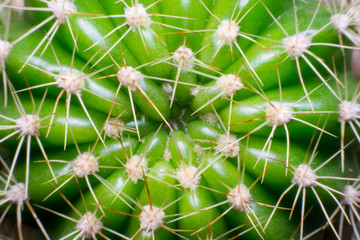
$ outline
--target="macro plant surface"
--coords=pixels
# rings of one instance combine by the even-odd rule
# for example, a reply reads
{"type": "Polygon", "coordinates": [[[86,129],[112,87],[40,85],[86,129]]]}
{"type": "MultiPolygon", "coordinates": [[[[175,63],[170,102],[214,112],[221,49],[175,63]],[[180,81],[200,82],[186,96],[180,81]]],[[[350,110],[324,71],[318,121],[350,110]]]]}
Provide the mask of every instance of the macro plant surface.
{"type": "Polygon", "coordinates": [[[24,225],[31,225],[42,239],[321,239],[327,231],[336,239],[359,239],[359,168],[355,155],[360,139],[360,92],[359,83],[348,73],[351,51],[359,47],[360,1],[210,0],[29,0],[25,1],[3,0],[0,4],[0,66],[2,83],[0,109],[0,224],[14,219],[18,239],[29,239],[23,231],[24,225]]]}

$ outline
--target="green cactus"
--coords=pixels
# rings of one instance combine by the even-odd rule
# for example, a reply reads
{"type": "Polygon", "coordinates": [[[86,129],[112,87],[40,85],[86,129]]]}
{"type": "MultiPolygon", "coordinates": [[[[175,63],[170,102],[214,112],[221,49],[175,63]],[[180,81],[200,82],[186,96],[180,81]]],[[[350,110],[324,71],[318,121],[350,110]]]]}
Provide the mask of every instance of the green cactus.
{"type": "Polygon", "coordinates": [[[26,1],[6,0],[0,3],[0,75],[3,82],[0,97],[0,224],[15,218],[17,239],[29,239],[23,228],[28,225],[44,239],[322,239],[326,231],[336,239],[359,238],[359,168],[356,155],[357,146],[360,141],[359,126],[359,83],[348,73],[351,51],[359,46],[360,6],[359,1],[247,0],[30,0],[26,1]]]}

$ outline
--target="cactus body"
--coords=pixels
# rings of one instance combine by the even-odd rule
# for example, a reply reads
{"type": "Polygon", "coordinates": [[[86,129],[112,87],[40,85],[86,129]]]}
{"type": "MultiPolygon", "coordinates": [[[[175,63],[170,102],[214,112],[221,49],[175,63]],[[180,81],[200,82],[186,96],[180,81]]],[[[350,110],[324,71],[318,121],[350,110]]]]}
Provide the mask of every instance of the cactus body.
{"type": "Polygon", "coordinates": [[[0,206],[1,219],[15,216],[19,239],[27,239],[22,230],[22,223],[34,226],[45,239],[320,239],[325,228],[339,239],[344,239],[344,220],[353,226],[353,237],[360,239],[356,225],[359,221],[358,165],[354,153],[359,141],[359,85],[347,71],[352,43],[357,44],[356,29],[360,8],[357,2],[343,1],[339,6],[332,2],[316,2],[272,0],[255,1],[181,0],[120,0],[28,0],[24,6],[6,0],[2,5],[0,32],[0,66],[3,85],[0,107],[0,141],[1,145],[0,206]],[[14,212],[8,211],[12,205],[18,206],[14,212]]]}

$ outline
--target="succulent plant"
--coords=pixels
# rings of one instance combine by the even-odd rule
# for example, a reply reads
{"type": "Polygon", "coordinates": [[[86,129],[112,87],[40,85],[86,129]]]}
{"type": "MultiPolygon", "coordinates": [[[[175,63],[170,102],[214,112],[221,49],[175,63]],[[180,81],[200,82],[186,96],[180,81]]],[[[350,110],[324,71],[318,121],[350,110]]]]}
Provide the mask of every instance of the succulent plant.
{"type": "Polygon", "coordinates": [[[23,225],[33,226],[44,239],[321,239],[327,230],[335,239],[359,238],[359,169],[356,152],[360,139],[360,121],[359,84],[350,73],[351,51],[359,47],[360,1],[248,0],[30,0],[24,1],[6,0],[0,3],[0,74],[3,84],[0,95],[0,224],[6,219],[15,219],[18,239],[29,239],[29,235],[23,232],[23,225]]]}

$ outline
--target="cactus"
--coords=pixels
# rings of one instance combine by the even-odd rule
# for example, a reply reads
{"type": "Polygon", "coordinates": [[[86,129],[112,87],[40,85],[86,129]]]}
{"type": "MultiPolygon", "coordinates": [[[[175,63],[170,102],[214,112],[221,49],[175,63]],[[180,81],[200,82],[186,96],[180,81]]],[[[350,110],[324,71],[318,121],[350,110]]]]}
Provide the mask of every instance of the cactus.
{"type": "Polygon", "coordinates": [[[8,0],[0,2],[0,64],[2,84],[0,100],[0,226],[13,218],[18,239],[30,239],[23,230],[28,224],[38,235],[38,239],[321,239],[326,232],[336,239],[359,238],[359,168],[356,157],[357,146],[360,142],[359,124],[359,83],[349,74],[351,53],[359,47],[360,3],[356,1],[213,0],[119,0],[33,0],[23,1],[8,0]]]}

